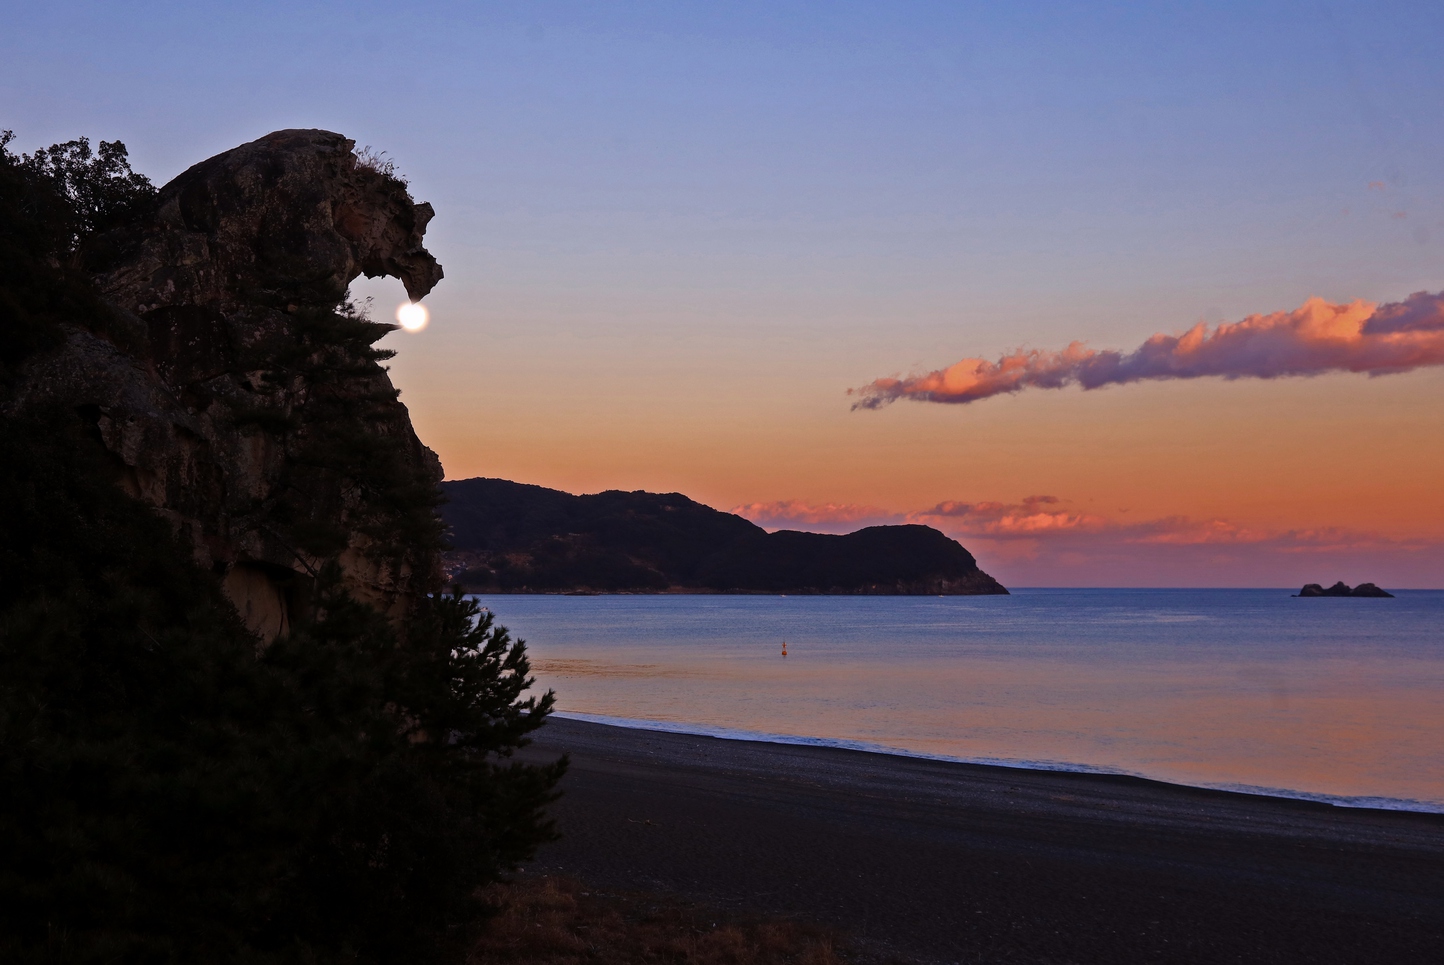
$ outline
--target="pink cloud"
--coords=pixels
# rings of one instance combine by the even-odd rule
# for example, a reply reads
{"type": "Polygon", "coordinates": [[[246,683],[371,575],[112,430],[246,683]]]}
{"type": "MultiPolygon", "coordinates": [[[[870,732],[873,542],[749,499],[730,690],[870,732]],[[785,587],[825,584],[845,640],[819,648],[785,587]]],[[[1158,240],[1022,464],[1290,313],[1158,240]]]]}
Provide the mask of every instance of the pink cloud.
{"type": "Polygon", "coordinates": [[[1241,525],[1229,520],[1169,517],[1133,522],[1081,513],[1053,513],[1064,518],[1051,525],[1035,525],[1029,515],[1015,511],[990,518],[987,512],[958,518],[914,513],[910,521],[928,523],[957,539],[978,557],[983,568],[1004,582],[1022,585],[1288,586],[1321,580],[1320,572],[1334,579],[1382,581],[1397,586],[1440,585],[1444,580],[1444,541],[1437,539],[1398,539],[1374,533],[1338,528],[1281,529],[1241,525]]]}
{"type": "Polygon", "coordinates": [[[1092,518],[1080,525],[1027,531],[1015,527],[951,526],[941,517],[933,524],[965,545],[980,560],[980,566],[1009,586],[1260,586],[1289,587],[1322,580],[1371,581],[1384,585],[1411,587],[1444,585],[1444,541],[1437,539],[1398,539],[1372,533],[1333,528],[1283,530],[1239,525],[1229,520],[1171,517],[1134,523],[1092,518]]]}
{"type": "Polygon", "coordinates": [[[997,539],[1031,538],[1039,535],[1078,530],[1097,530],[1107,525],[1102,517],[1068,511],[1058,508],[1061,501],[1055,496],[1027,496],[1020,504],[1010,504],[990,501],[971,503],[948,501],[927,509],[908,514],[908,521],[924,523],[973,535],[997,539]]]}
{"type": "Polygon", "coordinates": [[[1250,529],[1219,519],[1198,521],[1182,517],[1173,517],[1125,527],[1129,532],[1124,541],[1143,543],[1183,545],[1226,544],[1247,544],[1267,541],[1272,536],[1264,531],[1250,529]]]}
{"type": "Polygon", "coordinates": [[[1134,522],[1070,508],[1068,501],[1052,495],[1033,495],[1018,501],[947,501],[913,511],[893,511],[870,505],[841,503],[814,504],[793,500],[749,504],[732,509],[767,528],[846,533],[869,525],[907,523],[930,525],[963,543],[988,571],[1009,585],[1293,586],[1306,582],[1370,580],[1399,587],[1444,584],[1444,541],[1434,538],[1400,539],[1374,533],[1333,527],[1284,529],[1242,525],[1226,519],[1196,519],[1178,515],[1134,522]]]}
{"type": "Polygon", "coordinates": [[[733,507],[729,511],[750,520],[768,530],[791,529],[833,533],[848,533],[867,526],[908,522],[906,516],[873,506],[839,503],[810,504],[796,499],[763,503],[751,503],[733,507]]]}
{"type": "Polygon", "coordinates": [[[1194,519],[1183,515],[1132,522],[1087,513],[1060,511],[1046,513],[1033,511],[1036,504],[1026,500],[1021,504],[984,503],[972,504],[980,510],[956,520],[937,510],[961,504],[944,503],[929,510],[908,514],[907,521],[930,523],[963,538],[1046,540],[1056,543],[1081,540],[1097,543],[1100,539],[1117,544],[1168,546],[1270,546],[1280,551],[1303,551],[1320,548],[1339,550],[1367,547],[1424,545],[1430,541],[1401,541],[1371,533],[1337,528],[1324,528],[1284,530],[1244,526],[1225,519],[1194,519]]]}
{"type": "Polygon", "coordinates": [[[1135,351],[1093,350],[1076,341],[1060,351],[1018,350],[993,362],[969,357],[947,368],[904,378],[881,378],[848,393],[859,396],[852,408],[876,409],[902,398],[943,403],[967,403],[1028,388],[1060,388],[1073,384],[1089,389],[1144,380],[1183,379],[1216,376],[1227,379],[1317,375],[1328,372],[1356,372],[1377,376],[1444,364],[1444,293],[1417,292],[1403,301],[1376,306],[1362,301],[1336,305],[1314,297],[1296,310],[1248,317],[1236,323],[1224,323],[1211,330],[1203,322],[1181,335],[1154,335],[1135,351]]]}
{"type": "Polygon", "coordinates": [[[1025,538],[1039,533],[1085,528],[1097,529],[1107,525],[1103,518],[1055,509],[1060,500],[1053,496],[1030,496],[1015,504],[987,501],[971,503],[948,501],[927,509],[905,512],[897,512],[870,505],[839,503],[810,504],[796,499],[734,506],[730,511],[769,529],[799,529],[823,532],[851,532],[862,527],[876,525],[917,523],[1000,539],[1025,538]]]}

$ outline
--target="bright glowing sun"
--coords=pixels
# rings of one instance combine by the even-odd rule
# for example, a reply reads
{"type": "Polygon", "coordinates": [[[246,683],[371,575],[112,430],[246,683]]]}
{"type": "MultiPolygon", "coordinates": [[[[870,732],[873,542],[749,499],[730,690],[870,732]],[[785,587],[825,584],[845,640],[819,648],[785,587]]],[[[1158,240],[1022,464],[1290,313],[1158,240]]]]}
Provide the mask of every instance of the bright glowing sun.
{"type": "Polygon", "coordinates": [[[397,320],[403,329],[409,332],[418,332],[424,329],[429,321],[429,313],[426,307],[420,303],[406,302],[399,306],[396,313],[397,320]]]}

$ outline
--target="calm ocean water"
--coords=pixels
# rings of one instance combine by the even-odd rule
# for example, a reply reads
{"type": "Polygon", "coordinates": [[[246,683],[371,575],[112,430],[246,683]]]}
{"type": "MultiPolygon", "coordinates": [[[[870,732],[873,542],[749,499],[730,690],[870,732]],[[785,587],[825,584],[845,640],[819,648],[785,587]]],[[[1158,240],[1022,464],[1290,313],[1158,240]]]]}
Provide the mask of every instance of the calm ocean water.
{"type": "Polygon", "coordinates": [[[1444,591],[1404,591],[1395,599],[1292,599],[1287,590],[1023,590],[1010,597],[518,596],[480,597],[529,647],[540,686],[556,689],[562,714],[658,729],[856,747],[943,758],[1055,769],[1121,772],[1186,784],[1326,799],[1342,804],[1444,811],[1444,591]]]}

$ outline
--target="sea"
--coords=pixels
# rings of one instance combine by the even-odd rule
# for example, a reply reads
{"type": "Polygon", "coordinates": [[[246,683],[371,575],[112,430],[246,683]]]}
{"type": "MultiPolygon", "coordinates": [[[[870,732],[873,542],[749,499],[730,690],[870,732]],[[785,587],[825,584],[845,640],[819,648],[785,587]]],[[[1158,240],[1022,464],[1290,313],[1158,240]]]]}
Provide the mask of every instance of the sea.
{"type": "Polygon", "coordinates": [[[1444,812],[1444,590],[1399,591],[1396,599],[1292,598],[1288,589],[1018,589],[1011,596],[975,597],[663,595],[496,595],[476,598],[528,646],[538,690],[555,690],[559,716],[639,728],[785,743],[820,745],[1024,768],[1127,774],[1180,784],[1316,800],[1343,806],[1444,812]]]}

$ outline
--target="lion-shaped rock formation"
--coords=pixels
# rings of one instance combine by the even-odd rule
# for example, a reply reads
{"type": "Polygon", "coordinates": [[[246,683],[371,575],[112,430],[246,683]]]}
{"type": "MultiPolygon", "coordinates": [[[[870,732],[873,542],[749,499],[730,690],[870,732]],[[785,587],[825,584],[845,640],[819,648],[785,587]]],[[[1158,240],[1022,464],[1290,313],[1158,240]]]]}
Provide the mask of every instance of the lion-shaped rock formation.
{"type": "Polygon", "coordinates": [[[10,415],[59,406],[82,414],[113,458],[120,483],[169,519],[201,564],[214,569],[247,624],[264,640],[283,633],[309,604],[320,568],[335,560],[347,590],[395,617],[440,583],[433,507],[442,473],[438,457],[419,441],[373,344],[394,326],[373,323],[344,304],[350,283],[361,274],[400,278],[413,301],[426,295],[442,277],[441,267],[421,243],[432,207],[412,200],[404,182],[357,159],[351,139],[318,129],[275,132],[197,164],[163,187],[146,217],[88,241],[79,256],[115,315],[103,332],[80,324],[69,326],[62,350],[31,359],[9,399],[10,415]]]}

